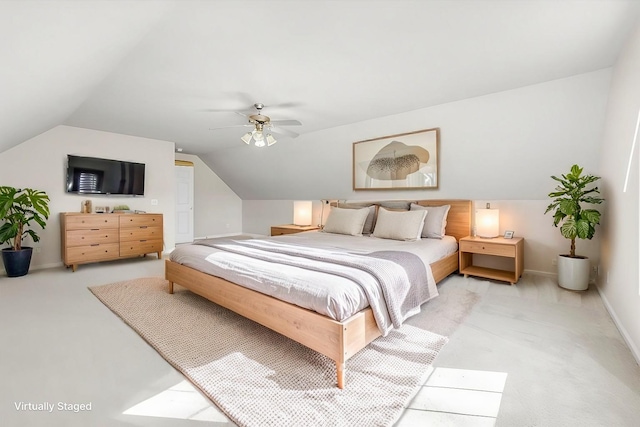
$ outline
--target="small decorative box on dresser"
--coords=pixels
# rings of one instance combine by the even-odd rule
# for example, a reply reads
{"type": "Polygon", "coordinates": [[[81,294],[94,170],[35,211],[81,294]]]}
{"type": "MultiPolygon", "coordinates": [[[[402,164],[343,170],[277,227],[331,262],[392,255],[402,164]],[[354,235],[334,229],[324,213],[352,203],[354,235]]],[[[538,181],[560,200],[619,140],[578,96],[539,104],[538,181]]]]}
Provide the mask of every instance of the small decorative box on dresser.
{"type": "Polygon", "coordinates": [[[150,253],[157,253],[158,258],[161,258],[163,245],[163,214],[99,214],[61,213],[61,227],[62,257],[64,264],[75,272],[79,264],[83,264],[138,256],[150,253]]]}
{"type": "Polygon", "coordinates": [[[290,224],[292,225],[280,225],[271,227],[271,236],[275,236],[287,234],[293,234],[302,232],[306,231],[317,230],[320,228],[316,226],[299,226],[290,224]]]}
{"type": "Polygon", "coordinates": [[[470,275],[508,282],[513,285],[517,282],[522,275],[524,263],[524,238],[520,237],[515,237],[511,239],[507,239],[500,237],[491,239],[476,237],[465,237],[460,239],[459,244],[459,271],[466,277],[470,275]],[[477,266],[473,266],[473,254],[479,254],[511,258],[514,260],[514,271],[509,271],[477,266]]]}

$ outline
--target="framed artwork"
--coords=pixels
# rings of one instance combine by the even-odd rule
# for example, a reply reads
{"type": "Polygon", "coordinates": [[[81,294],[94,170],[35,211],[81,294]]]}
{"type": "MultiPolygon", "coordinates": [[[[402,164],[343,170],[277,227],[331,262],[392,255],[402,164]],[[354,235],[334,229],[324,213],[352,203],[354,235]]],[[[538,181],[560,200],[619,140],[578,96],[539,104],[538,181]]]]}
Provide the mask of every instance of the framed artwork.
{"type": "Polygon", "coordinates": [[[514,231],[508,230],[506,230],[504,234],[504,238],[507,239],[512,239],[514,236],[514,231]]]}
{"type": "Polygon", "coordinates": [[[353,143],[353,190],[377,190],[438,189],[439,160],[438,155],[440,128],[434,128],[407,133],[387,136],[353,143]]]}

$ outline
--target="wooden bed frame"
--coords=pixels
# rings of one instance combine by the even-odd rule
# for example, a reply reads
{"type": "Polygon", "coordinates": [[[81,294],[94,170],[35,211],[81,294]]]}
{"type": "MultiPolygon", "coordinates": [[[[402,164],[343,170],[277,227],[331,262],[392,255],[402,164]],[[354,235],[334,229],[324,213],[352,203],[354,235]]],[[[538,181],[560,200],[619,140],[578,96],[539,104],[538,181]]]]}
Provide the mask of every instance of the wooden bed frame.
{"type": "MultiPolygon", "coordinates": [[[[222,279],[174,262],[165,260],[165,277],[169,282],[169,293],[173,293],[174,282],[209,300],[273,330],[325,355],[335,361],[337,376],[337,386],[342,389],[345,384],[344,375],[345,363],[348,359],[381,335],[373,316],[371,308],[367,308],[347,319],[340,322],[320,314],[243,287],[222,279]]],[[[470,222],[471,200],[423,200],[417,202],[423,206],[439,206],[449,204],[451,208],[447,219],[446,234],[453,236],[457,239],[470,235],[470,222]]],[[[436,284],[458,269],[458,252],[431,264],[436,284]]]]}

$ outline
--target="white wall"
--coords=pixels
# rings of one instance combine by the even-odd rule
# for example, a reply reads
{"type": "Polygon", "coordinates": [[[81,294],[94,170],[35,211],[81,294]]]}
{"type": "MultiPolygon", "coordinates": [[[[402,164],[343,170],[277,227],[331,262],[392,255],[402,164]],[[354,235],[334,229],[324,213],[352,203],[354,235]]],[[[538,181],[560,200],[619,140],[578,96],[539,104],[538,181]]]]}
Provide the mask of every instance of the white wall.
{"type": "Polygon", "coordinates": [[[242,233],[242,200],[206,165],[198,156],[180,153],[176,153],[175,158],[179,160],[186,160],[194,163],[194,238],[202,238],[238,234],[242,233]]]}
{"type": "MultiPolygon", "coordinates": [[[[515,235],[525,237],[525,269],[531,272],[536,272],[546,274],[556,274],[556,267],[553,262],[558,253],[569,253],[570,242],[561,236],[559,229],[552,227],[552,214],[543,215],[548,204],[547,200],[473,200],[472,209],[476,207],[485,207],[487,202],[491,203],[491,207],[500,210],[500,233],[509,230],[515,231],[515,235]]],[[[291,224],[293,219],[293,200],[249,200],[243,202],[243,232],[262,235],[269,235],[271,225],[291,224]]],[[[589,257],[593,266],[597,266],[599,261],[599,239],[597,235],[592,241],[576,241],[578,253],[589,257]]],[[[506,268],[514,268],[511,264],[507,265],[496,263],[494,259],[484,259],[477,257],[476,264],[506,268]]],[[[320,224],[321,201],[313,201],[313,224],[320,224]]],[[[325,222],[330,209],[325,208],[324,215],[325,222]]]]}
{"type": "MultiPolygon", "coordinates": [[[[302,136],[293,141],[283,141],[265,150],[225,150],[224,162],[214,161],[216,168],[233,167],[234,162],[245,165],[246,182],[233,189],[244,195],[243,228],[245,232],[267,234],[269,225],[291,222],[291,200],[317,200],[317,211],[320,199],[374,200],[447,198],[470,199],[482,207],[487,201],[501,211],[501,232],[508,229],[525,238],[525,266],[527,270],[555,273],[556,268],[551,261],[559,253],[568,253],[569,244],[552,225],[552,216],[543,214],[549,202],[546,195],[556,187],[550,176],[568,172],[572,164],[578,163],[589,173],[597,173],[611,73],[609,69],[563,79],[350,125],[302,136]],[[440,186],[438,190],[414,191],[376,191],[356,192],[352,190],[352,143],[358,140],[439,126],[441,130],[440,159],[440,186]]],[[[576,242],[579,253],[590,257],[594,266],[599,262],[599,232],[593,240],[576,242]]]]}
{"type": "Polygon", "coordinates": [[[602,245],[602,268],[598,287],[603,298],[614,319],[640,364],[640,324],[639,229],[639,159],[640,141],[636,141],[635,153],[632,159],[627,191],[623,192],[627,169],[640,107],[640,25],[625,46],[614,68],[604,138],[601,151],[601,165],[600,170],[604,183],[604,196],[607,200],[603,220],[602,245]]]}
{"type": "Polygon", "coordinates": [[[578,163],[590,172],[595,172],[599,164],[599,149],[603,132],[611,70],[607,69],[545,83],[446,104],[302,135],[295,139],[283,139],[271,147],[260,149],[239,143],[238,148],[217,151],[201,157],[243,200],[376,199],[453,198],[477,199],[545,200],[553,182],[548,176],[568,171],[572,163],[578,163]],[[439,190],[422,191],[352,191],[352,146],[353,142],[434,127],[441,129],[439,190]]]}
{"type": "Polygon", "coordinates": [[[29,187],[45,191],[49,195],[51,215],[44,231],[35,228],[42,239],[35,246],[40,248],[40,252],[35,252],[32,261],[32,268],[61,265],[60,212],[80,212],[82,200],[92,199],[93,206],[125,204],[134,209],[164,214],[164,230],[165,250],[170,250],[175,246],[174,157],[174,143],[67,126],[58,126],[0,154],[0,185],[7,185],[17,187],[29,187]],[[72,154],[146,163],[145,190],[145,197],[90,196],[65,193],[67,154],[72,154]],[[158,199],[158,205],[151,206],[151,199],[158,199]]]}

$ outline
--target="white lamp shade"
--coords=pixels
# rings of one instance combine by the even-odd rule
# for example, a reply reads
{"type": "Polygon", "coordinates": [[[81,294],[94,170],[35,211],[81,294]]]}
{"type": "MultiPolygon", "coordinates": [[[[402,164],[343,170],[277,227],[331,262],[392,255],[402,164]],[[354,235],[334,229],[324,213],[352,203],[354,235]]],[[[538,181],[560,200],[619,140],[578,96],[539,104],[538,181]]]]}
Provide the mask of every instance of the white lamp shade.
{"type": "Polygon", "coordinates": [[[242,138],[241,136],[241,140],[247,144],[249,144],[252,138],[252,134],[251,132],[247,132],[242,138]]]}
{"type": "Polygon", "coordinates": [[[294,217],[293,221],[294,225],[303,226],[307,226],[312,224],[312,201],[294,201],[294,217]]]}
{"type": "Polygon", "coordinates": [[[491,238],[499,236],[499,209],[476,209],[475,213],[476,227],[476,233],[478,237],[491,238]]]}

